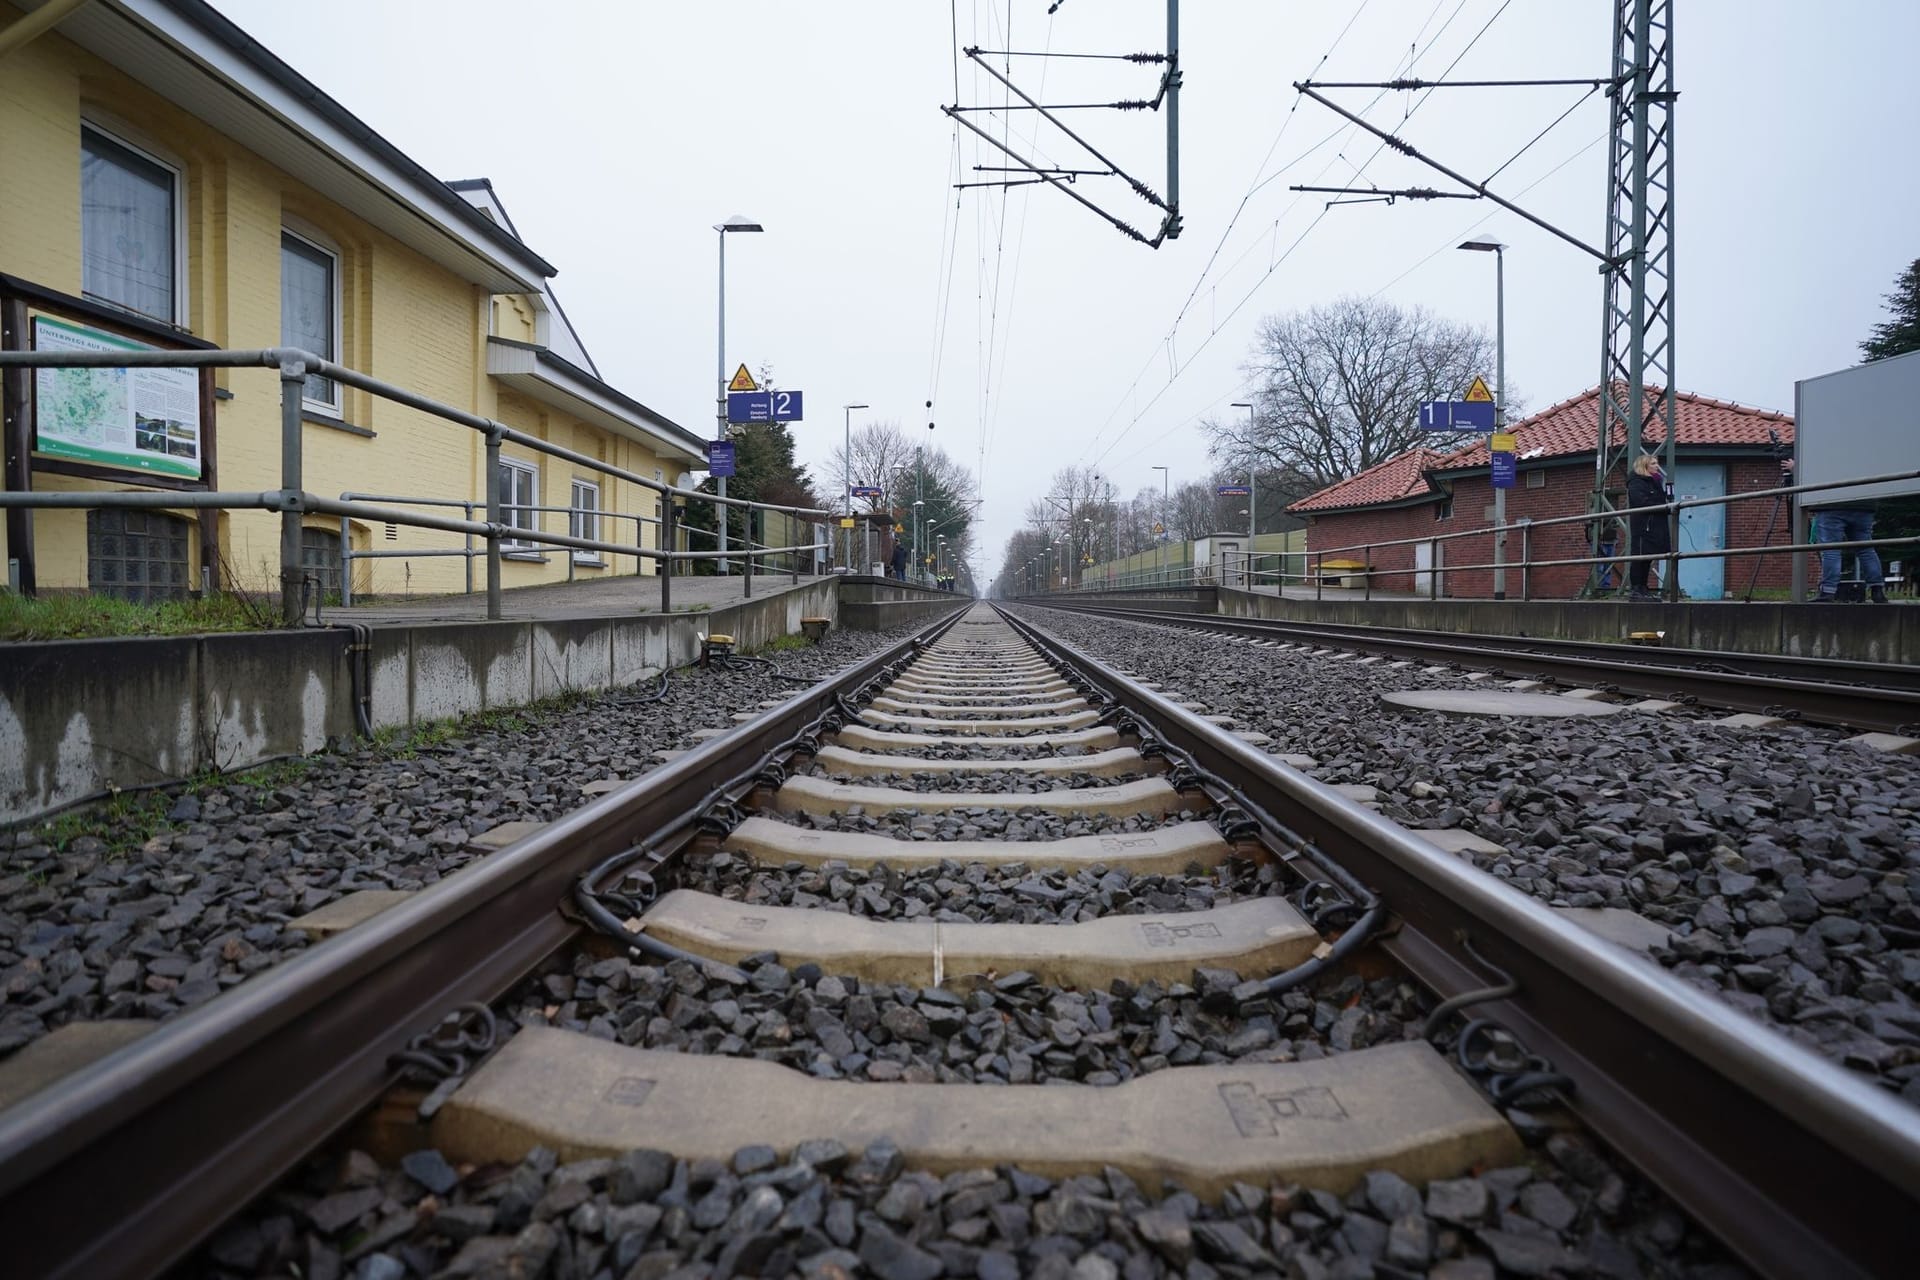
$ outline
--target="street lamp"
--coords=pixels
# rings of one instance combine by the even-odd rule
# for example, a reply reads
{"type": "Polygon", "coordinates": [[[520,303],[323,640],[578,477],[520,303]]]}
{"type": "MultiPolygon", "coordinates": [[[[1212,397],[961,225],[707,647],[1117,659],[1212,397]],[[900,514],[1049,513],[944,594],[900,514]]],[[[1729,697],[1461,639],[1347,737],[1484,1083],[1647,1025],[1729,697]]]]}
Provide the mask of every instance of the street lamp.
{"type": "Polygon", "coordinates": [[[913,554],[914,559],[913,570],[914,579],[917,581],[921,576],[920,555],[920,522],[924,500],[917,498],[913,504],[912,516],[913,554]]]}
{"type": "Polygon", "coordinates": [[[850,414],[855,409],[868,409],[870,405],[858,403],[843,405],[843,430],[844,434],[843,455],[844,485],[845,493],[843,515],[847,523],[843,528],[845,547],[845,564],[850,573],[854,570],[851,555],[852,529],[851,520],[852,460],[850,441],[850,414]]]}
{"type": "Polygon", "coordinates": [[[1161,527],[1155,533],[1157,551],[1156,560],[1156,574],[1163,586],[1165,579],[1165,522],[1170,504],[1170,471],[1168,467],[1155,464],[1151,469],[1161,471],[1163,475],[1163,504],[1159,519],[1154,522],[1161,527]]]}
{"type": "MultiPolygon", "coordinates": [[[[725,246],[727,233],[764,232],[762,225],[738,214],[713,227],[719,235],[718,316],[716,428],[716,441],[725,441],[728,434],[726,403],[727,374],[725,368],[725,246]]],[[[716,504],[718,567],[719,573],[724,576],[730,571],[725,555],[728,545],[728,512],[724,503],[716,504]]],[[[717,495],[724,500],[727,493],[727,476],[715,477],[717,495]]],[[[747,570],[751,574],[751,559],[747,570]]]]}
{"type": "MultiPolygon", "coordinates": [[[[1496,254],[1496,344],[1495,433],[1503,433],[1505,428],[1504,365],[1504,250],[1507,246],[1486,234],[1462,242],[1457,248],[1469,251],[1490,251],[1496,254]]],[[[1506,504],[1504,487],[1494,487],[1494,522],[1496,526],[1494,545],[1493,594],[1495,599],[1505,599],[1506,504]]],[[[1492,443],[1489,439],[1490,479],[1492,443]]]]}

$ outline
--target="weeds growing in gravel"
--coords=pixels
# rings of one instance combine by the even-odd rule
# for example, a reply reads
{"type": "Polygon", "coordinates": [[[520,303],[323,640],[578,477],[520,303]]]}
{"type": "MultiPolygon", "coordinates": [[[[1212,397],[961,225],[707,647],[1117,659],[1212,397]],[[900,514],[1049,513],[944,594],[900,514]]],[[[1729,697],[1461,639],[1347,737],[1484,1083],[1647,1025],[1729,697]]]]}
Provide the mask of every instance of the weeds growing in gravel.
{"type": "Polygon", "coordinates": [[[105,802],[68,811],[44,822],[16,829],[15,842],[28,841],[43,843],[63,853],[82,837],[95,837],[105,842],[109,853],[120,854],[137,847],[169,827],[167,815],[173,801],[167,793],[155,791],[132,795],[119,795],[105,802]]]}

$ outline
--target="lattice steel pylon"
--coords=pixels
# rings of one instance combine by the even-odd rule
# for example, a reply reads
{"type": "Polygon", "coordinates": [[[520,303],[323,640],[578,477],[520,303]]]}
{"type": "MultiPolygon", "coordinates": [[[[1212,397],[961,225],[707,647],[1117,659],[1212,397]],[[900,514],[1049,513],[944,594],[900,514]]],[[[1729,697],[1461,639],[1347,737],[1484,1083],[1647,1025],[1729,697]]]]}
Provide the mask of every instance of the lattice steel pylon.
{"type": "MultiPolygon", "coordinates": [[[[1612,104],[1607,198],[1602,347],[1595,481],[1590,503],[1593,514],[1604,517],[1616,509],[1608,479],[1640,454],[1646,428],[1657,423],[1663,430],[1664,471],[1673,475],[1676,419],[1674,292],[1673,0],[1615,0],[1612,104]]],[[[1595,519],[1592,537],[1596,557],[1610,521],[1595,519]]],[[[1595,564],[1589,590],[1598,590],[1603,565],[1595,564]]],[[[1676,590],[1671,560],[1665,584],[1669,596],[1676,590]]]]}

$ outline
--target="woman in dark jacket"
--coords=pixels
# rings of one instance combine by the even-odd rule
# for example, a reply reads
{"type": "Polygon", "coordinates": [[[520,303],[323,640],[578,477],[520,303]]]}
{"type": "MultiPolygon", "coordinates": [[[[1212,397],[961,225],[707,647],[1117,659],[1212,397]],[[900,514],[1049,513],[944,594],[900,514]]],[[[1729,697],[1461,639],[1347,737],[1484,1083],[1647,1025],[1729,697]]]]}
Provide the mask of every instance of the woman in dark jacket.
{"type": "MultiPolygon", "coordinates": [[[[1671,551],[1667,512],[1655,510],[1642,513],[1642,508],[1663,508],[1670,500],[1668,490],[1656,457],[1652,454],[1643,454],[1634,461],[1627,483],[1628,504],[1634,513],[1629,517],[1630,555],[1662,555],[1671,551]]],[[[1649,560],[1635,560],[1629,565],[1628,576],[1632,599],[1656,599],[1647,585],[1653,562],[1649,560]]]]}

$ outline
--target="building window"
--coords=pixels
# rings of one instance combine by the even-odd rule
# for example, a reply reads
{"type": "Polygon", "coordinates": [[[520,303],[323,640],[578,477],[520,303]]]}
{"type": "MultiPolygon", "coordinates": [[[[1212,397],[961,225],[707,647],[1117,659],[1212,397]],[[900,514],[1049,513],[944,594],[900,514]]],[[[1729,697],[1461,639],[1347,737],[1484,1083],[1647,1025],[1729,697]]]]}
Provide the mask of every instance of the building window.
{"type": "Polygon", "coordinates": [[[1450,494],[1443,497],[1434,505],[1434,517],[1436,521],[1450,520],[1453,515],[1453,498],[1450,494]]]}
{"type": "Polygon", "coordinates": [[[300,532],[300,563],[303,574],[314,580],[323,599],[329,603],[339,598],[341,576],[340,539],[338,530],[303,526],[300,532]]]}
{"type": "MultiPolygon", "coordinates": [[[[537,504],[538,476],[536,468],[528,464],[511,461],[501,461],[499,469],[499,484],[503,523],[511,528],[534,531],[539,529],[538,512],[531,509],[537,504]]],[[[523,539],[509,537],[502,539],[502,546],[531,549],[536,545],[523,539]]]]}
{"type": "MultiPolygon", "coordinates": [[[[338,256],[297,234],[282,232],[281,344],[317,354],[331,362],[337,362],[340,311],[338,256]]],[[[306,402],[329,413],[339,412],[339,387],[335,381],[317,374],[308,374],[303,395],[306,402]]]]}
{"type": "MultiPolygon", "coordinates": [[[[600,539],[599,488],[598,483],[574,479],[572,483],[572,493],[569,518],[571,537],[594,540],[600,539]]],[[[600,552],[576,548],[572,552],[576,563],[601,564],[600,552]]]]}
{"type": "Polygon", "coordinates": [[[1547,487],[1547,474],[1545,469],[1533,469],[1526,473],[1525,486],[1530,489],[1547,487]]]}
{"type": "Polygon", "coordinates": [[[184,320],[180,289],[180,174],[176,168],[88,126],[81,133],[82,290],[85,295],[173,325],[184,320]]]}
{"type": "Polygon", "coordinates": [[[87,512],[88,585],[92,592],[138,602],[153,602],[185,599],[188,594],[188,521],[162,512],[107,508],[87,512]]]}

